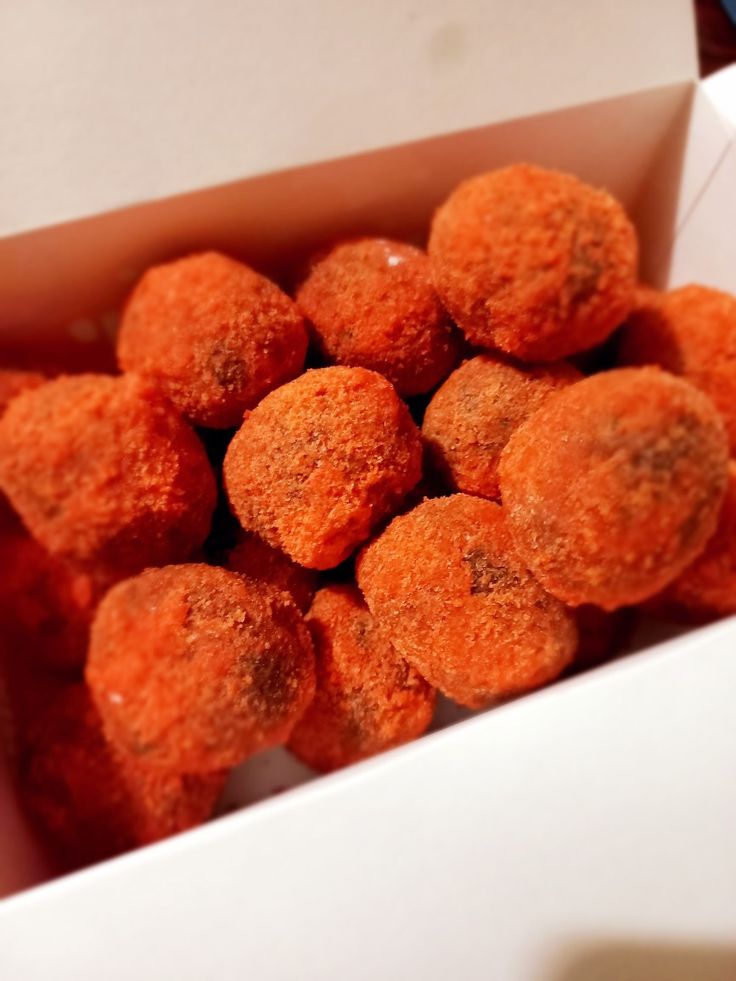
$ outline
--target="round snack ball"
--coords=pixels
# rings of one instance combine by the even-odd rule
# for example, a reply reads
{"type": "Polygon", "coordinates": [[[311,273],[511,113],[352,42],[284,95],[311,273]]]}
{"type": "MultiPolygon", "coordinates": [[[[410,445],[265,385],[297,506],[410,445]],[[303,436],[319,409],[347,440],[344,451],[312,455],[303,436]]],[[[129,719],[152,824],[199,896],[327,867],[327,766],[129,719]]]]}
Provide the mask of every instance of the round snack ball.
{"type": "Polygon", "coordinates": [[[50,706],[31,739],[30,749],[22,765],[20,786],[23,803],[64,868],[74,868],[111,857],[141,845],[154,842],[202,823],[210,817],[224,784],[224,773],[183,776],[152,767],[143,761],[116,751],[105,739],[100,718],[86,687],[79,684],[67,688],[50,706]]]}
{"type": "Polygon", "coordinates": [[[429,391],[451,370],[459,352],[459,338],[440,302],[431,281],[429,261],[425,253],[411,245],[380,238],[366,238],[339,244],[313,266],[295,297],[300,310],[311,324],[323,354],[331,362],[371,369],[385,375],[401,395],[414,395],[429,391]]]}
{"type": "MultiPolygon", "coordinates": [[[[12,369],[0,369],[0,418],[12,400],[23,391],[38,387],[46,381],[45,376],[37,372],[12,369]]],[[[0,528],[14,525],[14,513],[6,498],[0,492],[0,528]]]]}
{"type": "Polygon", "coordinates": [[[664,294],[647,288],[637,291],[637,303],[621,333],[619,359],[623,365],[658,365],[675,374],[682,375],[709,396],[723,416],[728,432],[732,454],[736,449],[736,296],[698,285],[689,285],[664,294]]]}
{"type": "Polygon", "coordinates": [[[120,368],[149,378],[193,424],[217,428],[235,427],[242,421],[244,411],[254,406],[266,393],[301,373],[307,348],[307,333],[294,302],[273,283],[245,265],[214,251],[195,255],[149,269],[136,286],[123,311],[117,345],[120,368]]]}
{"type": "Polygon", "coordinates": [[[215,482],[202,445],[171,405],[145,382],[134,376],[81,375],[62,377],[16,397],[0,421],[0,485],[34,537],[52,553],[84,563],[102,564],[124,571],[137,571],[146,566],[185,559],[205,540],[216,498],[215,482]]]}
{"type": "Polygon", "coordinates": [[[672,613],[690,620],[701,621],[736,613],[736,463],[731,462],[727,489],[715,531],[704,550],[687,569],[652,602],[659,610],[672,613]]]}
{"type": "Polygon", "coordinates": [[[435,691],[394,649],[380,630],[365,604],[358,589],[351,585],[333,585],[318,591],[307,618],[315,649],[317,682],[315,698],[291,734],[288,747],[301,761],[316,770],[329,772],[415,739],[426,730],[433,717],[435,691]]]}
{"type": "Polygon", "coordinates": [[[106,577],[78,569],[66,562],[51,555],[22,529],[0,533],[0,635],[14,656],[36,660],[51,668],[67,671],[83,666],[86,656],[90,624],[96,607],[109,583],[106,577]]]}
{"type": "Polygon", "coordinates": [[[633,305],[638,253],[636,233],[620,204],[605,191],[593,188],[572,176],[522,163],[474,177],[460,184],[434,215],[429,244],[435,286],[446,308],[473,345],[496,348],[527,361],[552,361],[593,347],[602,342],[625,318],[633,305]]]}
{"type": "Polygon", "coordinates": [[[281,550],[271,546],[257,535],[244,533],[238,543],[230,552],[225,566],[256,584],[267,584],[280,591],[286,592],[301,612],[306,613],[311,605],[316,587],[316,572],[297,565],[281,550]]]}
{"type": "Polygon", "coordinates": [[[180,772],[207,772],[234,766],[256,752],[285,742],[314,694],[314,657],[309,633],[298,610],[281,592],[249,582],[234,572],[200,564],[151,569],[114,587],[100,603],[92,628],[86,676],[109,738],[118,747],[148,762],[180,772]]]}
{"type": "Polygon", "coordinates": [[[587,378],[558,393],[515,431],[503,453],[499,470],[501,492],[514,540],[524,561],[547,590],[571,606],[589,602],[608,610],[644,601],[674,579],[702,550],[714,530],[727,480],[728,450],[725,429],[711,401],[689,383],[652,367],[615,370],[587,378]]]}
{"type": "Polygon", "coordinates": [[[428,682],[458,703],[474,708],[539,687],[557,677],[573,657],[577,641],[574,619],[562,604],[544,591],[517,556],[502,507],[489,501],[461,494],[427,501],[397,519],[358,557],[357,580],[372,614],[395,648],[428,682]]]}
{"type": "Polygon", "coordinates": [[[452,489],[498,500],[499,494],[497,469],[501,453],[513,431],[555,391],[581,378],[581,374],[565,362],[525,369],[516,367],[490,355],[480,355],[466,362],[453,372],[433,396],[425,413],[422,430],[433,467],[452,489]]]}
{"type": "Polygon", "coordinates": [[[361,368],[333,367],[313,370],[270,394],[249,414],[230,445],[224,462],[224,481],[231,507],[243,526],[287,553],[293,560],[308,568],[325,569],[336,566],[367,538],[384,517],[392,513],[420,479],[422,450],[420,435],[408,411],[389,382],[377,373],[361,368]]]}
{"type": "Polygon", "coordinates": [[[0,417],[4,413],[11,401],[22,392],[31,389],[36,388],[45,383],[46,377],[39,372],[11,369],[0,369],[0,417]]]}

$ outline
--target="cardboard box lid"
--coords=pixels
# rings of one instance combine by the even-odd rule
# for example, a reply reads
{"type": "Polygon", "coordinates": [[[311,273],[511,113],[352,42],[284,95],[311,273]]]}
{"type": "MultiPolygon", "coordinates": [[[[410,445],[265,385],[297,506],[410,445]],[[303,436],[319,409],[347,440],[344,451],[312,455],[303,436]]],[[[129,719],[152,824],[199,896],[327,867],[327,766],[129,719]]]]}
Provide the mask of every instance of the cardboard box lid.
{"type": "Polygon", "coordinates": [[[226,0],[134,0],[117,5],[84,0],[29,0],[3,4],[0,13],[0,234],[9,234],[241,177],[605,97],[695,77],[696,65],[691,0],[600,0],[586,4],[576,0],[453,0],[376,0],[363,4],[325,0],[316,5],[296,0],[257,4],[226,0]]]}

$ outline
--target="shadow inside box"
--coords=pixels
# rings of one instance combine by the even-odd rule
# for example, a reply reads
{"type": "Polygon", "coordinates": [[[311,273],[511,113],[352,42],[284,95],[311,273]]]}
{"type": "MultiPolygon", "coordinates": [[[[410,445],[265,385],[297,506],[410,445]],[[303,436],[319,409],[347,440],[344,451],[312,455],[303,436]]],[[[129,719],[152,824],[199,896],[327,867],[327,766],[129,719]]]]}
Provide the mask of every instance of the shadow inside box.
{"type": "Polygon", "coordinates": [[[643,940],[629,941],[607,940],[596,943],[583,942],[579,948],[573,948],[562,959],[558,967],[539,981],[733,981],[736,976],[736,947],[684,941],[643,940]]]}
{"type": "MultiPolygon", "coordinates": [[[[273,797],[319,778],[321,774],[302,764],[284,747],[278,747],[258,754],[233,770],[229,778],[218,807],[217,815],[224,815],[273,797]]],[[[546,688],[566,683],[623,660],[635,659],[658,645],[699,628],[643,617],[636,624],[626,645],[619,653],[600,664],[579,669],[571,669],[546,688]]],[[[491,712],[496,708],[534,696],[533,691],[479,710],[474,710],[457,704],[438,693],[435,711],[427,736],[477,716],[491,712]]]]}

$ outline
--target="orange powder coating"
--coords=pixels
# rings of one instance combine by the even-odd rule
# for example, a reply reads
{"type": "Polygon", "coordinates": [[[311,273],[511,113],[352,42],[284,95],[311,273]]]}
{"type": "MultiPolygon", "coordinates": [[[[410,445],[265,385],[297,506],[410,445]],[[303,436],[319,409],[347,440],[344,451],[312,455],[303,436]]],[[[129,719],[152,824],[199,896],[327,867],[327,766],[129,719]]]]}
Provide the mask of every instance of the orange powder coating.
{"type": "Polygon", "coordinates": [[[572,659],[578,641],[573,619],[560,602],[546,593],[527,570],[513,546],[503,509],[490,501],[463,495],[429,500],[395,521],[358,557],[357,580],[373,616],[395,648],[425,679],[456,702],[473,708],[538,687],[556,678],[572,659]]]}
{"type": "Polygon", "coordinates": [[[39,387],[47,380],[43,374],[31,371],[11,369],[0,369],[0,416],[4,413],[10,402],[23,391],[39,387]]]}
{"type": "Polygon", "coordinates": [[[0,568],[0,638],[12,657],[37,661],[51,668],[68,671],[80,668],[86,657],[89,629],[95,609],[109,582],[105,577],[79,570],[48,553],[20,528],[0,532],[0,553],[2,557],[0,568]]]}
{"type": "Polygon", "coordinates": [[[0,485],[32,534],[52,553],[84,563],[103,564],[119,570],[136,571],[148,565],[186,559],[206,538],[216,497],[215,481],[201,443],[172,407],[146,383],[134,376],[79,375],[60,378],[15,398],[0,422],[0,485]]]}
{"type": "Polygon", "coordinates": [[[466,362],[453,372],[434,395],[426,410],[422,430],[433,467],[451,489],[494,499],[499,499],[498,466],[501,453],[513,431],[554,392],[582,377],[576,369],[563,362],[543,367],[524,369],[516,367],[490,355],[481,355],[466,362]]]}
{"type": "Polygon", "coordinates": [[[280,550],[271,546],[257,535],[244,533],[239,543],[230,551],[225,566],[256,584],[265,584],[287,593],[301,612],[306,613],[312,602],[316,587],[316,573],[298,565],[280,550]]]}
{"type": "Polygon", "coordinates": [[[21,765],[20,789],[24,805],[63,868],[74,868],[117,855],[140,845],[151,843],[200,824],[210,817],[224,784],[225,775],[221,773],[194,776],[173,774],[116,751],[105,740],[99,715],[85,686],[80,684],[67,688],[52,704],[40,721],[31,738],[30,749],[21,765]]]}
{"type": "Polygon", "coordinates": [[[151,569],[112,588],[100,605],[93,623],[86,677],[102,717],[107,737],[116,745],[141,759],[178,772],[208,772],[236,765],[257,751],[285,742],[314,694],[314,660],[310,636],[296,607],[280,593],[266,587],[257,587],[237,574],[211,566],[194,564],[151,569]]]}
{"type": "MultiPolygon", "coordinates": [[[[12,369],[0,369],[0,418],[12,400],[23,391],[38,387],[46,381],[45,376],[37,372],[12,369]]],[[[0,492],[0,527],[14,524],[13,511],[4,496],[0,492]]]]}
{"type": "Polygon", "coordinates": [[[674,579],[702,550],[715,527],[727,480],[728,450],[725,429],[711,401],[689,383],[653,368],[615,370],[588,378],[556,394],[513,434],[500,460],[500,486],[512,533],[522,558],[547,590],[571,605],[593,603],[607,610],[644,601],[674,579]]]}
{"type": "Polygon", "coordinates": [[[448,373],[457,359],[460,340],[438,298],[431,281],[429,262],[425,253],[409,245],[384,239],[367,238],[336,245],[326,257],[315,263],[296,297],[298,306],[311,325],[325,357],[335,363],[372,369],[386,376],[402,395],[413,395],[429,391],[448,373]]]}
{"type": "Polygon", "coordinates": [[[256,533],[306,568],[327,569],[337,565],[367,538],[381,520],[393,512],[421,477],[421,438],[407,410],[388,381],[376,373],[361,368],[333,367],[310,371],[265,398],[247,417],[230,445],[224,463],[224,481],[231,507],[245,529],[256,533]]]}
{"type": "Polygon", "coordinates": [[[244,413],[270,391],[301,372],[307,348],[306,327],[292,300],[270,281],[243,264],[215,252],[207,252],[149,269],[135,288],[123,312],[118,339],[118,358],[121,368],[147,377],[193,424],[218,428],[238,426],[244,413]]]}
{"type": "Polygon", "coordinates": [[[634,297],[638,251],[635,231],[621,206],[605,191],[594,189],[572,176],[523,164],[519,164],[477,176],[460,184],[434,215],[429,244],[435,286],[446,308],[473,344],[500,349],[525,361],[553,361],[591,348],[603,341],[628,316],[634,297]]]}
{"type": "Polygon", "coordinates": [[[690,285],[664,294],[645,288],[637,291],[637,303],[622,332],[619,350],[620,363],[630,365],[658,365],[675,374],[682,375],[709,396],[723,416],[728,432],[732,454],[736,451],[736,297],[704,286],[690,285]]]}
{"type": "Polygon", "coordinates": [[[704,620],[736,613],[736,463],[732,462],[729,467],[728,486],[715,531],[704,550],[692,564],[653,601],[659,609],[694,620],[704,620]]]}
{"type": "Polygon", "coordinates": [[[317,690],[314,700],[292,733],[288,747],[298,758],[314,769],[326,772],[348,765],[417,738],[426,730],[432,720],[435,692],[414,669],[399,656],[377,626],[359,592],[353,585],[328,586],[318,592],[307,618],[316,653],[317,690]]]}

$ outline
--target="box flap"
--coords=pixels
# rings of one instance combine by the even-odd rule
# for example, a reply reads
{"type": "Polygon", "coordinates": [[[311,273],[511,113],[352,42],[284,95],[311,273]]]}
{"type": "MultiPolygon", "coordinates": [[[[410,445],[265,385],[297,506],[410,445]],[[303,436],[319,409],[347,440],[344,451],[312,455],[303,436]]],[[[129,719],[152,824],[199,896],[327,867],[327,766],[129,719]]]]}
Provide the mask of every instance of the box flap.
{"type": "Polygon", "coordinates": [[[731,129],[736,130],[736,64],[727,67],[707,78],[703,83],[703,87],[708,97],[726,123],[731,129]]]}
{"type": "Polygon", "coordinates": [[[120,5],[88,1],[3,3],[0,13],[0,86],[3,123],[0,135],[0,234],[8,234],[250,175],[596,99],[694,77],[696,64],[690,0],[599,0],[591,5],[569,0],[511,3],[495,0],[375,0],[367,5],[324,0],[317,5],[291,0],[249,5],[228,0],[129,1],[120,5]]]}

